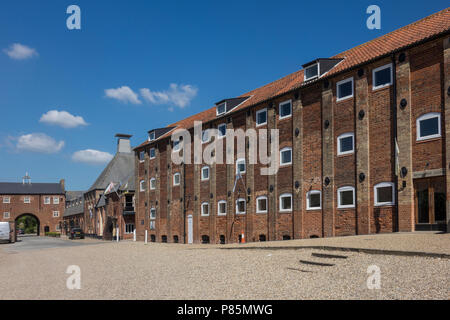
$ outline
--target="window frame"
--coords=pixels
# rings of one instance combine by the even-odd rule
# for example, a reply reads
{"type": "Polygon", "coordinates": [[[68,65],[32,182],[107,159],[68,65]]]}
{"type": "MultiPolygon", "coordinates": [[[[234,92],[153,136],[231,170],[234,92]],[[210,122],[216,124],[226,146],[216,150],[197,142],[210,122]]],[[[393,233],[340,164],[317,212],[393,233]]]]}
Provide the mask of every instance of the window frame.
{"type": "Polygon", "coordinates": [[[53,204],[58,205],[60,204],[60,200],[59,197],[53,197],[53,204]]]}
{"type": "Polygon", "coordinates": [[[153,141],[156,140],[156,135],[155,131],[153,131],[149,133],[149,141],[153,141]]]}
{"type": "Polygon", "coordinates": [[[279,196],[279,212],[292,212],[293,210],[293,198],[292,193],[284,193],[279,196]],[[290,197],[291,199],[291,208],[289,209],[283,209],[282,207],[283,203],[282,198],[286,198],[284,197],[290,197]]]}
{"type": "Polygon", "coordinates": [[[419,116],[416,120],[416,137],[417,141],[423,141],[431,139],[443,137],[442,136],[441,112],[430,112],[419,116]],[[420,133],[420,122],[423,121],[438,117],[438,133],[436,134],[421,137],[420,133]]]}
{"type": "Polygon", "coordinates": [[[310,191],[306,193],[306,210],[310,211],[317,210],[321,210],[322,208],[322,194],[321,190],[310,190],[310,191]],[[319,207],[311,207],[310,202],[310,195],[314,195],[315,194],[319,194],[320,198],[320,200],[319,207]]]}
{"type": "Polygon", "coordinates": [[[141,163],[145,162],[145,151],[140,151],[139,154],[139,162],[141,163]]]}
{"type": "Polygon", "coordinates": [[[156,220],[156,209],[157,208],[154,207],[150,208],[150,220],[156,220]],[[154,216],[152,216],[152,211],[154,211],[154,216]]]}
{"type": "Polygon", "coordinates": [[[287,166],[292,165],[293,155],[292,147],[286,147],[280,150],[280,167],[285,166],[287,166]],[[283,163],[282,160],[282,153],[287,151],[290,151],[291,157],[290,162],[286,163],[283,163]]]}
{"type": "Polygon", "coordinates": [[[149,223],[149,229],[152,230],[156,230],[156,220],[150,220],[149,223]]]}
{"type": "Polygon", "coordinates": [[[260,214],[264,214],[268,213],[268,197],[264,195],[265,196],[258,196],[256,199],[256,213],[260,214]],[[259,206],[259,200],[265,200],[266,202],[266,208],[265,210],[261,210],[259,206]]]}
{"type": "Polygon", "coordinates": [[[179,172],[175,172],[177,173],[174,173],[173,178],[173,186],[179,186],[181,182],[181,174],[179,172]],[[176,179],[175,179],[178,175],[179,179],[177,180],[179,180],[177,184],[176,181],[176,179]]]}
{"type": "Polygon", "coordinates": [[[245,215],[246,213],[246,199],[242,198],[237,198],[235,202],[236,206],[235,207],[236,215],[245,215]],[[239,211],[239,207],[238,203],[240,202],[244,202],[244,210],[243,212],[239,211]]]}
{"type": "Polygon", "coordinates": [[[312,80],[318,78],[319,78],[320,74],[320,63],[318,62],[313,64],[312,64],[304,68],[304,81],[307,81],[312,80]],[[311,77],[307,78],[306,73],[307,75],[307,70],[312,68],[314,67],[317,66],[317,74],[311,77]]]}
{"type": "Polygon", "coordinates": [[[51,203],[51,197],[49,196],[45,196],[44,199],[44,205],[50,205],[51,203]],[[48,198],[48,202],[47,200],[48,198]]]}
{"type": "Polygon", "coordinates": [[[201,215],[202,217],[206,217],[210,215],[210,207],[209,209],[210,205],[209,202],[202,202],[201,207],[201,215]],[[206,205],[208,209],[208,213],[206,215],[204,212],[204,206],[206,205]]]}
{"type": "Polygon", "coordinates": [[[149,181],[149,189],[152,190],[156,190],[156,178],[152,177],[149,181]],[[152,185],[153,180],[155,182],[155,186],[153,188],[152,185]]]}
{"type": "Polygon", "coordinates": [[[236,161],[236,167],[235,174],[238,174],[239,171],[241,175],[246,174],[246,159],[244,158],[238,158],[236,161]],[[244,163],[244,167],[245,167],[244,171],[240,172],[239,169],[239,163],[242,162],[244,163]]]}
{"type": "Polygon", "coordinates": [[[173,144],[172,152],[179,152],[181,149],[181,141],[179,140],[175,140],[174,139],[173,144]]]}
{"type": "Polygon", "coordinates": [[[393,83],[393,65],[392,63],[388,63],[388,64],[378,67],[372,70],[372,85],[373,91],[376,90],[387,87],[391,86],[393,83]],[[376,81],[374,80],[376,79],[375,76],[376,73],[385,69],[388,69],[386,68],[390,68],[390,82],[382,85],[376,86],[375,85],[376,81]]]}
{"type": "Polygon", "coordinates": [[[267,124],[268,116],[267,112],[267,108],[262,108],[264,109],[261,109],[257,111],[256,112],[255,120],[256,126],[257,127],[259,127],[267,124]],[[266,115],[266,121],[262,123],[258,123],[258,115],[261,113],[265,113],[266,115]]]}
{"type": "Polygon", "coordinates": [[[23,202],[25,204],[30,204],[31,202],[31,197],[29,196],[25,196],[23,202]]]}
{"type": "Polygon", "coordinates": [[[139,184],[139,188],[140,192],[145,192],[146,190],[145,191],[145,186],[142,185],[145,184],[145,180],[140,180],[139,184]]]}
{"type": "Polygon", "coordinates": [[[150,161],[151,159],[155,159],[156,157],[156,148],[150,148],[149,153],[149,157],[150,161]],[[153,149],[154,153],[154,156],[151,155],[153,149]]]}
{"type": "Polygon", "coordinates": [[[340,157],[342,155],[346,155],[353,154],[355,151],[355,141],[354,132],[348,132],[343,134],[342,134],[337,137],[337,153],[340,157]],[[341,151],[341,139],[345,138],[349,138],[347,137],[352,137],[352,150],[350,151],[341,151]]]}
{"type": "Polygon", "coordinates": [[[125,227],[124,233],[127,234],[133,234],[135,229],[135,227],[134,223],[127,223],[126,222],[125,227]],[[132,226],[133,231],[130,232],[129,230],[129,226],[132,226]]]}
{"type": "Polygon", "coordinates": [[[279,103],[279,110],[278,108],[279,116],[279,120],[286,119],[292,117],[292,100],[290,99],[283,102],[279,103]],[[286,104],[288,104],[289,102],[290,107],[290,111],[289,115],[283,116],[281,116],[281,107],[286,104]]]}
{"type": "Polygon", "coordinates": [[[392,182],[383,182],[376,184],[374,187],[374,206],[378,207],[383,206],[391,206],[395,205],[396,201],[395,194],[395,184],[392,182]],[[378,199],[378,188],[382,188],[384,187],[391,187],[392,191],[392,201],[390,202],[378,202],[377,197],[378,199]]]}
{"type": "Polygon", "coordinates": [[[208,166],[203,166],[201,169],[201,181],[208,181],[210,178],[210,167],[208,166]],[[204,176],[204,169],[209,169],[207,170],[208,172],[208,176],[206,179],[204,176]]]}
{"type": "Polygon", "coordinates": [[[218,134],[218,138],[221,139],[225,138],[226,136],[227,125],[226,123],[222,123],[217,126],[218,134]],[[223,126],[225,127],[225,134],[223,135],[221,135],[220,127],[224,127],[223,126]]]}
{"type": "Polygon", "coordinates": [[[210,132],[209,129],[204,129],[206,130],[202,130],[202,134],[201,138],[202,144],[205,144],[210,142],[211,140],[210,132]],[[204,135],[207,134],[207,140],[204,140],[204,135]]]}
{"type": "Polygon", "coordinates": [[[227,105],[226,101],[222,103],[220,103],[220,104],[216,106],[216,116],[220,116],[226,114],[227,105]],[[219,111],[219,106],[223,106],[222,105],[224,106],[224,111],[220,113],[219,113],[218,109],[219,111]]]}
{"type": "Polygon", "coordinates": [[[5,204],[10,204],[11,202],[11,197],[7,196],[4,196],[3,199],[2,203],[3,202],[5,204]],[[8,199],[7,201],[5,200],[8,199]]]}
{"type": "Polygon", "coordinates": [[[354,79],[355,78],[351,77],[340,81],[336,83],[336,101],[338,102],[346,100],[354,97],[354,79]],[[352,94],[344,97],[339,97],[340,91],[340,86],[349,82],[350,82],[351,82],[352,94]]]}
{"type": "Polygon", "coordinates": [[[217,206],[217,215],[220,216],[226,216],[227,214],[227,201],[225,200],[219,200],[217,206]],[[223,213],[220,212],[220,206],[221,204],[225,204],[225,212],[223,213]]]}
{"type": "Polygon", "coordinates": [[[3,219],[10,219],[11,217],[11,216],[10,212],[3,212],[3,219]]]}
{"type": "Polygon", "coordinates": [[[351,186],[345,186],[337,189],[337,200],[338,205],[337,208],[340,209],[344,209],[355,208],[356,206],[355,191],[355,187],[351,186]],[[347,191],[352,191],[353,197],[353,203],[350,205],[342,205],[341,202],[340,194],[341,192],[345,192],[347,191]]]}
{"type": "Polygon", "coordinates": [[[52,212],[53,216],[53,218],[58,218],[60,216],[60,212],[55,210],[55,211],[52,212]],[[56,216],[55,214],[56,212],[56,216]]]}

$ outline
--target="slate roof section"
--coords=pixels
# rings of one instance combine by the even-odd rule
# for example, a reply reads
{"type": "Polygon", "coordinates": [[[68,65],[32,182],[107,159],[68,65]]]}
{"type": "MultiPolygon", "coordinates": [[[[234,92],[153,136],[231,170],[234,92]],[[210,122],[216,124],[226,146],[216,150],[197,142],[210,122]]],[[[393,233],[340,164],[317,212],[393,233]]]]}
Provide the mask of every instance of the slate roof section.
{"type": "Polygon", "coordinates": [[[60,183],[29,183],[31,184],[4,182],[0,182],[0,194],[11,195],[64,195],[65,191],[60,183]]]}
{"type": "Polygon", "coordinates": [[[111,182],[115,182],[124,181],[129,179],[130,175],[134,175],[134,170],[135,164],[134,153],[117,153],[114,157],[109,163],[94,183],[89,189],[88,192],[95,190],[102,190],[106,189],[111,182]]]}
{"type": "Polygon", "coordinates": [[[106,201],[105,194],[102,194],[99,199],[98,203],[96,204],[96,208],[100,208],[106,206],[106,201]]]}
{"type": "Polygon", "coordinates": [[[67,191],[66,194],[66,206],[65,211],[63,216],[66,217],[82,214],[84,214],[84,192],[82,191],[67,191]]]}
{"type": "MultiPolygon", "coordinates": [[[[420,20],[375,39],[336,55],[329,59],[345,59],[319,79],[323,79],[359,66],[369,62],[380,58],[413,45],[441,35],[448,34],[450,30],[450,8],[445,9],[420,20]]],[[[229,115],[249,107],[265,102],[269,100],[305,86],[316,81],[304,82],[304,70],[302,69],[275,81],[239,96],[242,97],[251,97],[233,110],[229,115]]],[[[216,119],[216,106],[172,124],[168,126],[188,129],[193,127],[195,121],[200,121],[207,122],[216,119]]],[[[155,142],[151,142],[147,141],[138,146],[135,150],[155,142]]],[[[158,139],[159,140],[169,136],[169,134],[165,134],[158,139]]]]}

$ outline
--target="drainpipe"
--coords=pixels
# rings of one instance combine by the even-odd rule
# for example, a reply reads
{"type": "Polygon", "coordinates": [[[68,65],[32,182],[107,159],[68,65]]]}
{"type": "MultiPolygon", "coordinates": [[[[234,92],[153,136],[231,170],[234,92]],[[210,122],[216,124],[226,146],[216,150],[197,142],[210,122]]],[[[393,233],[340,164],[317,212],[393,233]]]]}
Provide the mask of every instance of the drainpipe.
{"type": "MultiPolygon", "coordinates": [[[[391,56],[392,63],[393,85],[392,89],[393,91],[392,103],[393,109],[393,139],[394,159],[395,157],[395,144],[397,140],[397,86],[396,67],[396,63],[395,52],[391,56]]],[[[395,200],[395,206],[394,206],[396,221],[396,226],[395,231],[398,232],[399,230],[399,212],[398,189],[398,175],[394,176],[395,200]]],[[[394,173],[395,171],[395,162],[394,160],[394,173]]]]}
{"type": "Polygon", "coordinates": [[[184,244],[186,244],[187,243],[186,238],[186,185],[185,181],[186,175],[186,165],[184,161],[183,162],[183,192],[182,196],[183,200],[183,234],[184,244]]]}

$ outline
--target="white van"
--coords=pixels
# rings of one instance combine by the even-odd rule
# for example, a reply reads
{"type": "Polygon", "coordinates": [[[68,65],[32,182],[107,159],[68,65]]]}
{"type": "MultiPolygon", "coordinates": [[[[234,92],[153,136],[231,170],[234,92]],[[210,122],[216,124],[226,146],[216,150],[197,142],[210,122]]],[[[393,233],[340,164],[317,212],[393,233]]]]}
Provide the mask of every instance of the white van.
{"type": "Polygon", "coordinates": [[[6,241],[11,242],[10,235],[10,227],[9,222],[0,222],[0,241],[6,241]]]}

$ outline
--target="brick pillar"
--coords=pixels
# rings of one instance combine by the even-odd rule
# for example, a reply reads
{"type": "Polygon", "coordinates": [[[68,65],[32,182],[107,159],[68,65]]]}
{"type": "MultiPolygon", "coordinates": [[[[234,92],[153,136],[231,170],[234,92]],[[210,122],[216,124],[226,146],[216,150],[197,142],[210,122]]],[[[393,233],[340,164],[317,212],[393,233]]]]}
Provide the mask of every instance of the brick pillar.
{"type": "Polygon", "coordinates": [[[446,159],[445,163],[446,169],[446,188],[447,208],[446,212],[447,228],[447,232],[450,232],[450,138],[450,98],[449,94],[450,82],[450,36],[443,40],[445,41],[443,46],[444,50],[444,84],[445,110],[445,139],[446,159]]]}
{"type": "MultiPolygon", "coordinates": [[[[246,216],[245,218],[246,222],[245,237],[246,241],[253,241],[253,238],[257,239],[257,235],[253,235],[253,222],[255,214],[256,209],[256,205],[254,193],[254,164],[251,164],[249,158],[249,149],[250,145],[256,142],[250,142],[247,137],[246,146],[246,182],[247,188],[249,188],[252,193],[248,194],[247,190],[244,190],[247,200],[249,196],[249,200],[246,206],[246,216]]],[[[246,117],[246,129],[254,129],[255,125],[253,119],[253,110],[248,110],[246,117]]],[[[253,145],[252,148],[257,146],[253,145]]]]}
{"type": "MultiPolygon", "coordinates": [[[[216,177],[217,172],[216,167],[216,161],[210,167],[210,179],[209,183],[210,187],[210,192],[213,196],[209,198],[210,207],[209,220],[210,225],[209,229],[210,239],[210,243],[216,243],[216,224],[217,210],[216,183],[217,180],[216,177]]],[[[213,138],[217,141],[218,135],[213,138]]],[[[217,155],[217,148],[216,146],[215,155],[217,155]]]]}
{"type": "Polygon", "coordinates": [[[333,99],[332,88],[322,90],[322,117],[323,121],[322,126],[322,159],[323,195],[323,237],[334,237],[334,219],[335,203],[334,198],[335,194],[334,179],[334,140],[333,99]],[[330,181],[328,185],[324,184],[327,177],[330,181]],[[329,121],[328,127],[327,129],[324,122],[329,121]]]}
{"type": "MultiPolygon", "coordinates": [[[[277,226],[276,228],[277,221],[278,206],[277,208],[278,201],[277,180],[277,174],[268,176],[269,191],[268,196],[268,240],[271,241],[277,240],[277,226]],[[270,192],[271,185],[273,188],[272,192],[270,192]]],[[[276,123],[277,114],[276,110],[278,109],[275,103],[272,107],[268,108],[268,121],[267,125],[268,133],[268,154],[271,153],[272,148],[271,146],[272,142],[271,137],[271,129],[277,129],[277,121],[276,123]]],[[[278,156],[278,151],[277,154],[272,156],[278,156]]]]}
{"type": "Polygon", "coordinates": [[[398,62],[396,70],[397,88],[397,95],[396,99],[397,111],[397,140],[399,148],[399,155],[398,159],[400,168],[404,167],[408,169],[408,173],[404,178],[399,172],[397,189],[398,193],[397,206],[398,204],[398,230],[401,232],[407,232],[414,231],[414,192],[412,175],[413,171],[412,162],[412,143],[411,120],[412,118],[411,109],[410,65],[408,56],[404,62],[398,62]],[[403,110],[400,102],[405,99],[408,104],[403,110]]]}
{"type": "MultiPolygon", "coordinates": [[[[155,234],[156,238],[156,242],[159,242],[161,240],[160,236],[161,234],[160,230],[162,226],[161,221],[161,201],[160,197],[161,193],[160,173],[162,169],[161,166],[161,158],[160,151],[158,145],[155,146],[156,154],[156,158],[152,161],[154,161],[154,176],[156,180],[156,190],[154,190],[155,195],[154,206],[156,210],[156,220],[155,224],[156,230],[155,234]]],[[[146,199],[145,201],[149,204],[145,208],[147,216],[150,209],[151,205],[149,201],[150,197],[150,181],[149,181],[151,177],[149,176],[150,172],[147,171],[146,180],[146,186],[147,184],[146,193],[146,199]]]]}
{"type": "Polygon", "coordinates": [[[303,109],[300,93],[299,94],[298,98],[293,100],[293,173],[293,230],[294,230],[293,237],[295,239],[300,239],[304,237],[303,228],[303,199],[306,195],[303,194],[303,146],[302,142],[303,138],[303,109]],[[295,187],[296,183],[298,183],[298,188],[295,187]]]}
{"type": "MultiPolygon", "coordinates": [[[[172,237],[171,226],[171,218],[173,202],[172,192],[173,180],[173,171],[171,159],[172,149],[171,143],[171,139],[169,137],[167,144],[166,153],[167,176],[167,203],[163,205],[167,205],[167,224],[166,222],[167,230],[167,242],[169,242],[173,241],[172,237]]],[[[166,168],[161,168],[165,170],[166,168]]]]}
{"type": "Polygon", "coordinates": [[[370,191],[370,156],[369,123],[370,113],[368,97],[368,86],[367,75],[369,71],[367,69],[363,69],[365,74],[360,77],[357,77],[355,84],[355,97],[356,131],[355,135],[356,157],[356,196],[357,201],[356,205],[357,223],[357,228],[356,232],[358,235],[365,234],[370,234],[370,212],[371,208],[370,191]],[[359,177],[360,174],[364,174],[364,179],[362,182],[359,177]],[[364,117],[360,117],[361,110],[364,114],[364,117]]]}
{"type": "MultiPolygon", "coordinates": [[[[232,191],[234,186],[235,176],[235,168],[234,164],[226,164],[226,171],[227,177],[227,216],[226,231],[227,229],[226,236],[226,243],[233,243],[238,241],[235,239],[233,237],[235,214],[235,205],[234,194],[232,191]]],[[[231,117],[227,119],[227,129],[233,129],[233,123],[231,117]]],[[[228,148],[225,144],[225,149],[226,151],[224,155],[224,159],[225,163],[226,163],[226,153],[228,148]]],[[[233,150],[230,151],[234,152],[233,150]]]]}

